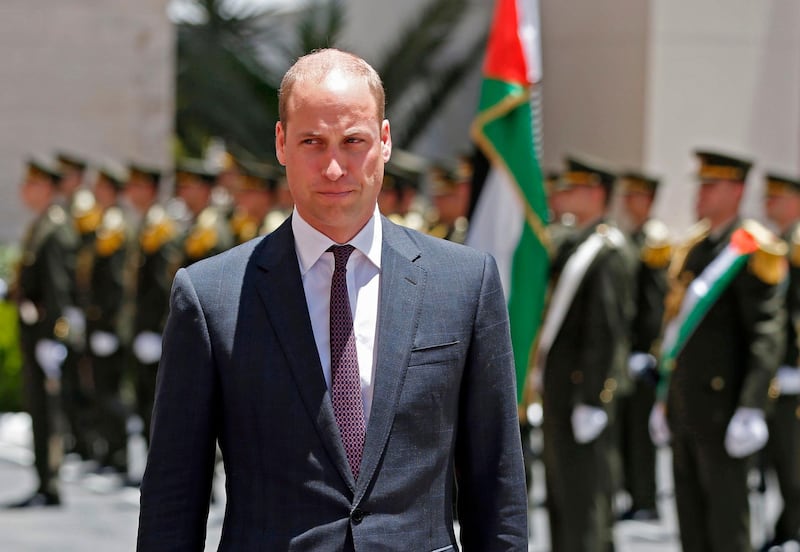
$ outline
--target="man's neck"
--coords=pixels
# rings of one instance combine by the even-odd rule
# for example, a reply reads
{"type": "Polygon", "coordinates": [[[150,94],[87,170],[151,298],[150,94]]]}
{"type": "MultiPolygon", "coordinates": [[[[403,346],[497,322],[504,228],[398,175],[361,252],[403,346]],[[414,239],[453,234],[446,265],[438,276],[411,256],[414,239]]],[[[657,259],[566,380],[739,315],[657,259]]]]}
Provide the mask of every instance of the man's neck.
{"type": "Polygon", "coordinates": [[[739,217],[738,212],[725,217],[721,217],[715,220],[710,220],[710,230],[709,230],[712,235],[720,233],[725,229],[726,229],[739,217]]]}

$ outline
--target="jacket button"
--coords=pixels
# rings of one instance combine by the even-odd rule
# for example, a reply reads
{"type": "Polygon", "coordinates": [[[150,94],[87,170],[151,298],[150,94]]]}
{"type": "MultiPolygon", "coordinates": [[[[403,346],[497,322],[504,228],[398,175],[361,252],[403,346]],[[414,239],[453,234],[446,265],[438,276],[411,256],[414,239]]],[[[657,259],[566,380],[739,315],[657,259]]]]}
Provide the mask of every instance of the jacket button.
{"type": "Polygon", "coordinates": [[[725,381],[721,376],[717,376],[713,378],[712,379],[710,383],[712,390],[717,391],[721,391],[725,386],[725,381]]]}
{"type": "Polygon", "coordinates": [[[356,507],[351,513],[350,518],[353,524],[360,524],[368,513],[356,507]]]}

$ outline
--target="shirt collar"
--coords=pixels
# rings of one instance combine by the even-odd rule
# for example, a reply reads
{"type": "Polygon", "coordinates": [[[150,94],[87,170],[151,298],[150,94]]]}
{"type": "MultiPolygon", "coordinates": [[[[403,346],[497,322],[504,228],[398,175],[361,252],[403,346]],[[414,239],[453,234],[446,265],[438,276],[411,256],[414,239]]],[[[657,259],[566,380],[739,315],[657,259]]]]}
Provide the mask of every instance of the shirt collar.
{"type": "MultiPolygon", "coordinates": [[[[295,206],[291,222],[301,274],[304,276],[327,250],[332,245],[339,245],[328,237],[314,228],[300,216],[295,206]]],[[[361,231],[348,242],[364,255],[376,268],[380,269],[381,263],[382,231],[382,222],[378,208],[376,204],[373,214],[361,231]]]]}

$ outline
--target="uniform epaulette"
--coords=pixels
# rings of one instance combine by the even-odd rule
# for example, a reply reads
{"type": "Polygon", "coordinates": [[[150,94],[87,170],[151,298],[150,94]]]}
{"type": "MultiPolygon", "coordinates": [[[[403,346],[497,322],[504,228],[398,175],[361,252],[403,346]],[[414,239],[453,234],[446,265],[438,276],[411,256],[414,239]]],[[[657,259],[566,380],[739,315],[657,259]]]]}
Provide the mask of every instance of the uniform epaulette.
{"type": "Polygon", "coordinates": [[[683,268],[687,255],[692,248],[703,240],[709,235],[711,226],[707,219],[701,219],[690,227],[680,241],[678,246],[673,251],[668,270],[668,276],[673,279],[677,279],[683,268]]]}
{"type": "Polygon", "coordinates": [[[219,213],[213,208],[207,208],[200,213],[194,226],[191,230],[185,241],[184,245],[186,254],[192,259],[196,259],[205,256],[217,243],[219,238],[216,226],[219,218],[219,213]]]}
{"type": "Polygon", "coordinates": [[[756,221],[751,219],[743,221],[742,227],[756,242],[758,248],[750,257],[748,265],[751,272],[760,280],[774,286],[785,278],[788,268],[786,258],[788,251],[787,244],[768,229],[756,221]]]}
{"type": "Polygon", "coordinates": [[[117,207],[110,207],[104,213],[96,234],[95,248],[98,255],[105,257],[109,256],[118,251],[125,241],[125,221],[122,211],[117,207]]]}
{"type": "Polygon", "coordinates": [[[140,246],[145,254],[152,254],[159,250],[162,246],[176,235],[176,228],[173,220],[167,214],[165,209],[161,205],[157,205],[150,208],[146,215],[144,227],[140,235],[140,246]]]}
{"type": "Polygon", "coordinates": [[[57,204],[53,204],[48,208],[47,213],[47,217],[49,221],[53,224],[60,225],[65,223],[67,219],[66,213],[62,206],[57,204]]]}
{"type": "Polygon", "coordinates": [[[646,222],[642,228],[645,238],[644,245],[641,251],[641,261],[648,267],[654,269],[661,269],[667,267],[670,261],[672,252],[672,246],[669,240],[669,231],[666,225],[659,220],[651,219],[646,222]]]}
{"type": "Polygon", "coordinates": [[[230,221],[231,228],[238,241],[243,243],[257,236],[259,228],[258,227],[258,222],[246,214],[241,212],[234,212],[234,213],[230,221]]]}
{"type": "Polygon", "coordinates": [[[789,248],[790,246],[789,255],[789,259],[791,264],[796,267],[800,267],[800,225],[798,225],[791,234],[789,248]]]}
{"type": "Polygon", "coordinates": [[[616,227],[605,223],[601,223],[595,228],[595,232],[605,239],[607,244],[612,247],[619,248],[624,246],[627,242],[624,234],[616,227]]]}
{"type": "Polygon", "coordinates": [[[81,189],[76,192],[71,208],[72,215],[76,226],[78,230],[81,234],[87,234],[96,230],[101,221],[103,213],[101,208],[97,204],[94,196],[89,190],[81,189]]]}

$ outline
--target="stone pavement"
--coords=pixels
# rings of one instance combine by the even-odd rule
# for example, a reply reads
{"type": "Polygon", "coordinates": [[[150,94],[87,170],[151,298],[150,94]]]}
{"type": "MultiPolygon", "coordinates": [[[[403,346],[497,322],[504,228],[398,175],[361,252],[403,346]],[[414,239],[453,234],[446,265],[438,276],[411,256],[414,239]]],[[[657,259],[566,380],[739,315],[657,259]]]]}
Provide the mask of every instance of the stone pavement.
{"type": "MultiPolygon", "coordinates": [[[[59,508],[44,508],[29,510],[0,510],[0,552],[81,552],[99,550],[106,552],[132,552],[135,548],[138,513],[138,489],[121,487],[120,481],[112,476],[80,473],[87,465],[74,459],[67,459],[61,471],[63,507],[59,508]]],[[[662,451],[659,461],[660,508],[661,522],[621,522],[614,528],[617,552],[677,552],[679,548],[674,508],[671,493],[668,451],[662,451]]],[[[10,502],[25,496],[34,489],[35,476],[31,467],[29,418],[23,414],[0,414],[0,503],[10,502]]],[[[753,495],[754,541],[760,543],[763,537],[763,518],[774,520],[781,501],[772,490],[765,498],[761,495],[753,495]]],[[[218,545],[224,506],[223,475],[215,482],[216,495],[221,498],[211,507],[206,550],[213,551],[218,545]]],[[[549,550],[546,511],[540,506],[531,509],[531,551],[542,552],[549,550]]],[[[144,443],[139,435],[131,437],[131,470],[134,476],[140,474],[144,464],[144,443]]],[[[543,471],[538,464],[534,472],[534,487],[531,498],[533,504],[539,504],[543,498],[543,471]]]]}

